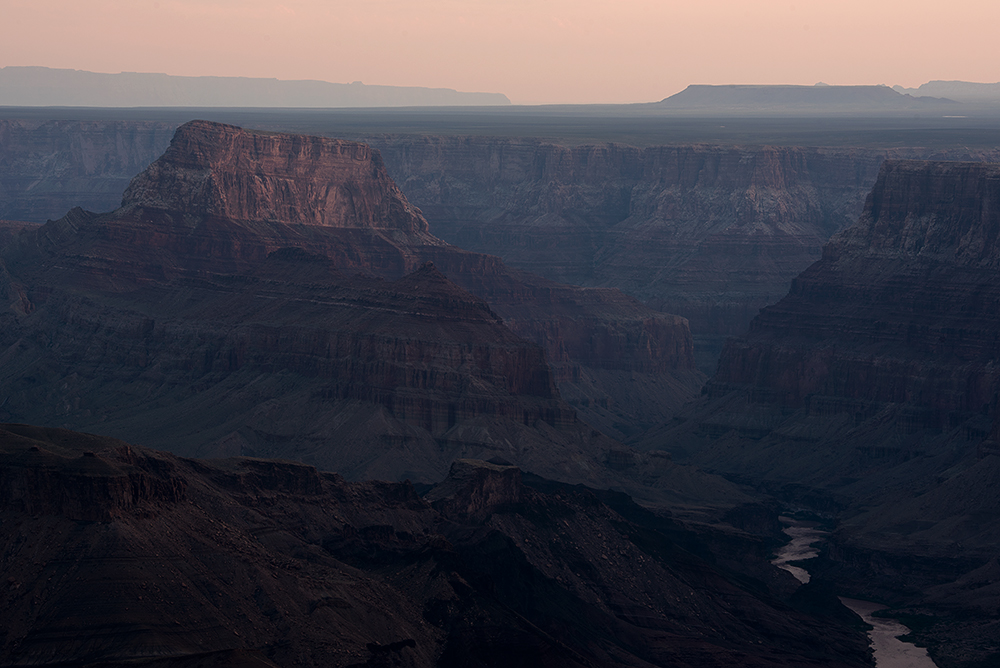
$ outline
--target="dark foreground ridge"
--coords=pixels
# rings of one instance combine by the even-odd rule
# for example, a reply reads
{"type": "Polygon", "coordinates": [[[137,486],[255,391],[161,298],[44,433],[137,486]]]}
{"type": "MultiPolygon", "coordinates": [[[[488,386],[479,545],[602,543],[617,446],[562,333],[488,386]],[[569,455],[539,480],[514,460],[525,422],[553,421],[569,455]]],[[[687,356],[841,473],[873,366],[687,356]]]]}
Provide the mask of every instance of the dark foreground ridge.
{"type": "Polygon", "coordinates": [[[4,579],[0,593],[0,665],[11,666],[503,666],[642,666],[859,667],[869,665],[864,634],[844,627],[836,616],[811,616],[765,587],[717,564],[707,542],[681,524],[637,507],[626,497],[524,476],[517,467],[472,460],[455,461],[448,477],[421,498],[409,483],[355,482],[297,463],[256,459],[190,460],[109,439],[60,430],[8,424],[0,426],[0,558],[4,579]]]}

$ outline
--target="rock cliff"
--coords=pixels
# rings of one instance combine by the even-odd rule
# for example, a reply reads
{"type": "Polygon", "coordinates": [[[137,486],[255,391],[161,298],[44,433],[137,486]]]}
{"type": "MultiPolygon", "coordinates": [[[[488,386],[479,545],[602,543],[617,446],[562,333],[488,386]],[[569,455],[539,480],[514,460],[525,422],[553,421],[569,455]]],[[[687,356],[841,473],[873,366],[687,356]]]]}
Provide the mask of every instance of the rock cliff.
{"type": "MultiPolygon", "coordinates": [[[[7,246],[10,271],[0,276],[9,329],[4,330],[3,412],[16,419],[83,428],[193,455],[246,454],[291,457],[338,470],[351,477],[430,480],[442,476],[453,458],[503,456],[542,474],[611,487],[661,478],[666,470],[655,458],[631,457],[631,472],[606,467],[607,453],[620,446],[580,421],[556,390],[556,382],[575,390],[583,407],[595,396],[593,415],[613,427],[641,409],[621,380],[637,376],[648,379],[643,400],[663,413],[690,397],[701,379],[693,369],[690,334],[683,319],[654,312],[616,291],[582,289],[508,271],[498,258],[462,251],[429,234],[426,222],[390,181],[376,151],[339,140],[248,132],[232,126],[193,121],[180,129],[167,153],[133,181],[119,209],[103,215],[76,209],[57,221],[19,232],[7,246]],[[460,288],[461,284],[483,295],[493,306],[460,288]]],[[[654,494],[672,494],[665,483],[654,494]]]]}
{"type": "MultiPolygon", "coordinates": [[[[997,151],[962,149],[849,149],[749,146],[654,146],[642,149],[622,145],[560,146],[527,138],[372,136],[363,140],[379,149],[389,172],[412,202],[426,213],[434,235],[469,250],[501,256],[507,265],[565,283],[618,288],[658,310],[687,318],[697,341],[698,367],[713,371],[726,336],[740,336],[759,309],[782,298],[792,278],[818,258],[821,246],[833,233],[855,222],[883,159],[999,160],[997,151]]],[[[0,217],[45,222],[76,206],[100,212],[114,208],[129,179],[166,149],[173,125],[152,122],[9,121],[0,126],[0,146],[9,157],[0,167],[0,217]]],[[[342,207],[331,219],[349,220],[348,193],[280,192],[256,180],[262,175],[257,167],[240,177],[250,179],[243,194],[227,200],[234,214],[269,187],[266,198],[285,203],[281,215],[299,221],[303,196],[316,206],[312,216],[326,217],[327,206],[342,207]]],[[[431,259],[444,271],[441,258],[427,257],[406,264],[397,251],[387,248],[363,258],[370,264],[381,262],[398,276],[431,259]]],[[[251,145],[278,141],[257,133],[239,140],[251,145]]],[[[301,144],[281,151],[316,150],[323,143],[298,140],[301,144]]],[[[254,213],[266,220],[279,212],[264,206],[254,213]]],[[[608,397],[580,397],[592,405],[608,397]]],[[[198,153],[193,132],[187,147],[198,153]]],[[[342,250],[343,261],[350,261],[351,251],[342,250]]],[[[223,171],[233,179],[236,165],[223,171]]]]}
{"type": "Polygon", "coordinates": [[[24,220],[40,223],[63,216],[69,209],[76,206],[95,211],[108,211],[120,202],[121,194],[135,175],[144,169],[166,149],[176,128],[175,124],[153,121],[86,121],[19,119],[0,119],[0,153],[4,158],[0,163],[0,219],[24,220]]]}
{"type": "MultiPolygon", "coordinates": [[[[727,344],[718,371],[708,384],[699,428],[708,437],[734,433],[784,447],[795,454],[771,472],[780,477],[827,476],[826,482],[875,460],[898,462],[926,454],[975,451],[990,434],[1000,382],[995,366],[1000,356],[1000,326],[995,307],[1000,301],[1000,285],[992,268],[998,263],[997,231],[998,166],[992,164],[903,161],[887,161],[856,225],[834,236],[824,250],[823,257],[794,280],[787,296],[757,316],[746,335],[727,344]],[[844,446],[827,451],[828,460],[812,457],[814,446],[791,445],[795,443],[839,442],[844,446]]],[[[762,457],[756,466],[765,466],[764,448],[753,448],[747,455],[762,457]]]]}
{"type": "Polygon", "coordinates": [[[1000,168],[992,164],[886,162],[857,224],[831,239],[819,261],[795,279],[787,297],[759,315],[744,339],[727,348],[713,383],[716,389],[743,384],[764,390],[789,407],[830,398],[874,406],[885,403],[908,404],[919,410],[914,427],[943,430],[984,410],[992,412],[999,379],[992,367],[1000,357],[1000,320],[995,309],[1000,300],[1000,285],[993,271],[1000,261],[997,237],[1000,232],[1000,168]]]}
{"type": "Polygon", "coordinates": [[[854,668],[868,665],[865,635],[830,616],[803,611],[716,563],[709,545],[694,531],[639,507],[623,496],[535,479],[528,485],[516,468],[464,461],[423,499],[409,483],[350,482],[302,464],[256,459],[190,460],[103,438],[21,425],[1,425],[0,434],[0,562],[5,577],[0,594],[0,663],[5,665],[206,666],[466,666],[725,665],[854,668]],[[85,500],[88,517],[66,500],[85,500]]]}
{"type": "Polygon", "coordinates": [[[431,260],[450,280],[487,300],[517,333],[541,345],[558,368],[557,381],[590,422],[619,436],[665,418],[696,391],[703,380],[694,369],[690,332],[684,319],[657,313],[616,291],[571,287],[507,269],[498,258],[451,247],[428,232],[426,221],[389,179],[378,153],[360,144],[323,138],[251,132],[215,123],[191,122],[179,129],[168,151],[132,182],[116,212],[96,216],[77,208],[34,235],[22,235],[14,254],[25,258],[22,271],[52,285],[60,281],[101,291],[128,292],[136,286],[248,272],[277,249],[293,247],[328,258],[340,272],[360,272],[395,280],[431,260]],[[645,382],[645,407],[623,392],[624,377],[639,374],[645,382]],[[644,417],[640,408],[653,409],[644,417]]]}
{"type": "Polygon", "coordinates": [[[795,279],[786,298],[759,313],[746,335],[727,344],[716,374],[706,386],[706,395],[684,418],[647,437],[647,445],[659,448],[673,442],[675,457],[766,486],[790,503],[838,513],[841,523],[832,537],[824,573],[861,598],[885,600],[914,614],[930,615],[925,640],[949,666],[996,662],[996,628],[987,622],[962,625],[994,600],[988,587],[961,588],[994,558],[997,550],[993,489],[997,475],[996,427],[1000,389],[1000,164],[886,161],[857,224],[832,237],[820,260],[795,279]]]}
{"type": "Polygon", "coordinates": [[[780,300],[794,277],[820,257],[821,247],[831,235],[855,222],[884,158],[917,157],[944,160],[996,160],[1000,154],[991,151],[740,146],[656,146],[643,149],[615,144],[569,147],[525,139],[372,137],[390,171],[410,200],[426,213],[435,234],[466,249],[499,255],[509,265],[573,284],[616,287],[658,309],[688,318],[697,343],[700,368],[713,369],[725,337],[741,335],[760,308],[780,300]]]}
{"type": "Polygon", "coordinates": [[[187,124],[176,134],[165,153],[131,181],[122,198],[122,209],[138,208],[219,218],[242,223],[268,222],[415,233],[427,232],[427,221],[410,205],[386,172],[379,153],[364,144],[310,136],[252,132],[234,126],[198,121],[187,124]]]}

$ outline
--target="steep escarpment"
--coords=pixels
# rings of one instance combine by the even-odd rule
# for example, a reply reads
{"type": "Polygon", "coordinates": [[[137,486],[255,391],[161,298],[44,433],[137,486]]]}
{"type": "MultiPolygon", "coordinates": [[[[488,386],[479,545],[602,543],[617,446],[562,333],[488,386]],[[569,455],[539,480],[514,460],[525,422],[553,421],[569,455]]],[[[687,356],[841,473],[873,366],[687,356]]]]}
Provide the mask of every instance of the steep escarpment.
{"type": "Polygon", "coordinates": [[[728,343],[705,396],[684,419],[647,437],[649,446],[677,443],[675,455],[736,477],[759,480],[791,503],[809,505],[840,516],[823,573],[858,597],[883,600],[925,618],[925,640],[945,665],[988,665],[996,660],[996,629],[982,621],[981,610],[992,605],[993,594],[970,575],[988,566],[997,550],[993,491],[997,474],[996,428],[1000,387],[1000,279],[1000,164],[886,161],[857,224],[835,236],[824,249],[823,258],[796,278],[786,298],[761,312],[744,337],[728,343]]]}
{"type": "Polygon", "coordinates": [[[7,302],[1,409],[12,419],[87,429],[191,455],[247,454],[296,458],[357,477],[432,480],[444,474],[453,458],[501,456],[545,475],[605,486],[630,485],[671,496],[661,459],[633,453],[626,473],[606,466],[615,441],[580,421],[555,387],[580,388],[572,398],[615,432],[637,427],[629,417],[644,405],[630,400],[623,378],[647,377],[644,400],[662,414],[689,398],[698,386],[686,321],[652,311],[616,291],[582,289],[508,272],[499,259],[454,248],[427,233],[426,222],[391,182],[376,153],[359,144],[319,138],[253,133],[229,126],[194,121],[179,130],[169,151],[134,181],[118,210],[102,215],[75,209],[59,220],[18,233],[6,250],[10,269],[0,287],[7,302]],[[496,309],[458,286],[464,284],[486,296],[496,309]]]}
{"type": "Polygon", "coordinates": [[[242,222],[278,222],[294,225],[316,225],[342,228],[387,229],[405,233],[427,232],[427,221],[407,202],[385,170],[380,155],[364,144],[304,135],[289,135],[246,131],[238,127],[206,122],[191,122],[177,133],[165,153],[131,182],[122,197],[122,209],[148,209],[177,213],[190,213],[242,222]]]}
{"type": "Polygon", "coordinates": [[[523,476],[515,467],[464,459],[422,499],[409,483],[354,482],[299,463],[247,458],[201,461],[62,430],[0,425],[0,481],[23,481],[32,462],[44,460],[45,486],[0,484],[0,560],[6,580],[0,598],[0,663],[7,665],[88,665],[265,666],[468,666],[479,662],[502,666],[685,665],[806,666],[869,666],[864,633],[843,626],[836,616],[805,611],[715,562],[711,547],[696,531],[634,505],[627,497],[523,476]],[[145,495],[91,495],[88,507],[96,517],[79,517],[71,506],[23,504],[24,490],[52,499],[81,497],[93,489],[117,489],[119,479],[162,481],[162,486],[145,495]]]}
{"type": "Polygon", "coordinates": [[[615,287],[660,310],[688,318],[698,343],[700,367],[712,369],[726,337],[741,335],[761,307],[777,302],[787,291],[790,280],[820,257],[820,248],[831,235],[855,222],[884,158],[896,156],[957,160],[997,159],[996,152],[816,148],[794,147],[661,146],[642,149],[619,145],[567,147],[528,140],[390,137],[372,139],[408,198],[425,212],[437,236],[468,249],[499,255],[512,266],[573,284],[615,287]]]}
{"type": "Polygon", "coordinates": [[[571,457],[600,458],[600,439],[578,422],[571,408],[560,401],[542,350],[511,333],[485,303],[452,285],[431,264],[395,282],[345,277],[333,270],[328,260],[291,249],[274,253],[254,274],[156,285],[122,295],[53,293],[36,298],[34,312],[21,320],[21,338],[11,345],[3,374],[6,413],[30,420],[71,424],[188,454],[216,456],[235,454],[276,455],[307,460],[353,477],[433,479],[445,472],[452,457],[515,448],[507,439],[493,444],[496,430],[522,445],[512,456],[522,462],[531,450],[540,470],[571,457]],[[482,432],[453,439],[453,430],[477,424],[482,432]],[[580,446],[597,448],[587,455],[580,446]]]}
{"type": "Polygon", "coordinates": [[[176,128],[175,124],[153,121],[93,121],[0,119],[0,179],[0,219],[22,220],[40,223],[63,216],[73,206],[95,211],[107,211],[120,203],[121,194],[135,175],[144,169],[166,149],[176,128]]]}
{"type": "Polygon", "coordinates": [[[745,339],[726,350],[714,381],[719,386],[750,385],[771,391],[785,405],[799,407],[809,398],[833,397],[861,403],[901,403],[919,407],[924,427],[941,429],[984,409],[992,412],[998,379],[992,367],[1000,357],[1000,323],[996,307],[1000,302],[1000,285],[993,269],[1000,263],[1000,170],[994,164],[886,162],[858,224],[835,237],[825,249],[823,259],[796,278],[787,297],[756,319],[745,339]]]}
{"type": "MultiPolygon", "coordinates": [[[[797,277],[785,299],[761,312],[745,336],[726,345],[717,374],[709,382],[699,424],[705,437],[737,434],[788,450],[769,475],[830,482],[838,475],[852,476],[869,465],[904,462],[922,456],[953,458],[976,452],[991,433],[1000,381],[996,370],[1000,352],[1000,327],[996,306],[1000,301],[1000,283],[996,280],[999,180],[996,164],[890,161],[885,164],[857,224],[835,236],[825,248],[823,258],[797,277]],[[824,458],[813,456],[819,443],[841,443],[837,448],[823,447],[824,458]]],[[[753,468],[774,466],[761,446],[745,453],[758,461],[753,468]]]]}
{"type": "Polygon", "coordinates": [[[196,121],[180,127],[168,151],[132,182],[116,212],[95,215],[78,208],[34,234],[20,235],[12,253],[25,276],[33,272],[39,282],[72,284],[80,288],[117,294],[174,280],[193,280],[250,272],[276,250],[292,247],[328,258],[340,272],[370,274],[394,281],[430,261],[450,280],[486,300],[517,333],[542,346],[558,369],[557,381],[590,422],[619,436],[666,418],[697,391],[703,378],[694,369],[689,329],[683,319],[655,312],[617,291],[561,285],[533,275],[511,273],[498,258],[452,247],[427,232],[427,222],[390,180],[378,153],[361,144],[324,138],[251,132],[232,126],[196,121]],[[646,382],[644,407],[622,392],[626,375],[640,374],[646,382]]]}
{"type": "MultiPolygon", "coordinates": [[[[726,336],[740,336],[759,309],[782,298],[791,279],[817,259],[822,245],[833,233],[855,222],[882,161],[888,157],[945,160],[998,160],[996,150],[907,148],[891,149],[689,145],[637,148],[621,145],[561,146],[529,139],[465,137],[370,136],[363,139],[380,150],[388,171],[413,203],[426,213],[434,234],[461,247],[502,257],[507,265],[565,283],[618,288],[658,310],[687,317],[698,343],[698,368],[713,371],[726,336]]],[[[0,168],[0,216],[43,222],[75,207],[102,212],[116,206],[129,178],[162,153],[173,128],[150,122],[89,123],[5,121],[4,149],[9,158],[0,168]],[[38,197],[48,202],[44,216],[33,208],[38,197]]],[[[279,177],[268,148],[284,141],[257,132],[233,138],[270,167],[247,170],[215,159],[219,177],[194,176],[179,163],[149,175],[159,200],[186,179],[208,179],[197,193],[202,209],[268,220],[282,219],[350,225],[353,191],[314,192],[286,174],[279,177]],[[230,189],[224,203],[218,197],[221,188],[230,189]]],[[[340,245],[327,238],[328,253],[337,252],[343,264],[360,262],[353,254],[368,246],[360,260],[398,277],[429,259],[454,278],[440,257],[408,258],[384,239],[351,233],[341,227],[340,245]]],[[[300,138],[280,151],[308,161],[330,150],[325,143],[300,138]]],[[[185,141],[183,161],[211,160],[193,131],[185,141]]],[[[192,241],[218,255],[220,242],[191,229],[192,241]]],[[[294,234],[300,247],[317,242],[306,228],[294,234]]],[[[298,166],[300,172],[323,168],[298,166]]]]}

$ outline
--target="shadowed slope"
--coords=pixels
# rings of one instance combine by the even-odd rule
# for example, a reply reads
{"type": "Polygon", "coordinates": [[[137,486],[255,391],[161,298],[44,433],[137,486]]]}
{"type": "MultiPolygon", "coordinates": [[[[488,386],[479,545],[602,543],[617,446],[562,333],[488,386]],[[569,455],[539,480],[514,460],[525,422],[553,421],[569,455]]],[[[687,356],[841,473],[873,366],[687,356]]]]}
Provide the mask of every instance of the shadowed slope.
{"type": "Polygon", "coordinates": [[[188,460],[108,439],[22,425],[0,427],[0,544],[6,581],[0,596],[0,663],[7,665],[129,665],[466,666],[485,661],[498,666],[726,665],[860,667],[868,664],[865,638],[831,618],[807,616],[713,562],[712,554],[700,537],[670,519],[650,514],[619,495],[605,502],[593,491],[534,479],[525,485],[517,468],[466,460],[455,464],[447,480],[421,499],[409,483],[350,482],[301,464],[256,459],[188,460]]]}

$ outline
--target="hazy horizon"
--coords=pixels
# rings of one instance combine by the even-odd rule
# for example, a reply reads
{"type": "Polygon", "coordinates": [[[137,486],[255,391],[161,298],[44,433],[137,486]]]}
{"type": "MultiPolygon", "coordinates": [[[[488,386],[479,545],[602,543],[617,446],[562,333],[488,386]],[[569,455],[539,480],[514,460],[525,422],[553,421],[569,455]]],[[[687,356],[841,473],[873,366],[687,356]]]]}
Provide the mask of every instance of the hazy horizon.
{"type": "Polygon", "coordinates": [[[932,80],[1000,81],[1000,48],[991,31],[1000,20],[1000,4],[979,0],[948,3],[890,0],[876,4],[854,0],[819,7],[783,0],[751,4],[734,0],[708,0],[699,4],[629,0],[612,5],[594,0],[530,2],[526,0],[370,0],[364,3],[311,0],[132,0],[97,0],[88,4],[55,0],[0,0],[8,25],[17,26],[0,46],[0,66],[39,66],[115,74],[122,72],[160,73],[178,76],[251,77],[436,88],[506,94],[514,104],[568,103],[572,104],[653,102],[696,84],[898,85],[911,88],[932,80]]]}

